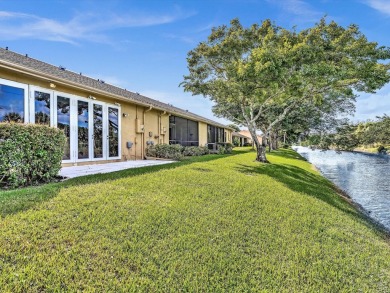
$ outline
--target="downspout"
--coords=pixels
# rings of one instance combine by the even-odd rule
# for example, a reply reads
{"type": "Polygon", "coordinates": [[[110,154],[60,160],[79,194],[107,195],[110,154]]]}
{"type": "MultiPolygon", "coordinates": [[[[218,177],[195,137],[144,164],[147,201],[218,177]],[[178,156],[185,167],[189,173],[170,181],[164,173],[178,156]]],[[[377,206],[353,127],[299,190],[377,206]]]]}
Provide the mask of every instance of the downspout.
{"type": "Polygon", "coordinates": [[[143,118],[144,132],[142,132],[141,137],[142,145],[141,152],[142,150],[141,155],[144,160],[145,158],[145,130],[146,126],[145,119],[145,113],[151,111],[153,108],[153,106],[150,106],[149,109],[145,110],[145,107],[143,113],[143,118]]]}

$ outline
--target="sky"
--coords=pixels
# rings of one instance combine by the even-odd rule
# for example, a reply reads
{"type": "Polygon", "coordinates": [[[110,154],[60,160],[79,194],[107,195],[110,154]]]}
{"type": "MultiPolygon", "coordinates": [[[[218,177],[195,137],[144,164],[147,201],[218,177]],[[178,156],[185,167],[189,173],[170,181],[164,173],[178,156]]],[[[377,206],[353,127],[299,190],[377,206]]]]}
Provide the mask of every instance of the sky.
{"type": "MultiPolygon", "coordinates": [[[[383,46],[390,46],[390,0],[175,0],[105,0],[0,0],[0,46],[42,61],[86,75],[176,106],[225,124],[231,122],[213,116],[211,102],[206,98],[185,93],[179,85],[188,72],[186,58],[189,51],[197,46],[199,42],[206,40],[213,27],[228,24],[234,18],[239,18],[244,27],[270,18],[277,25],[287,28],[305,29],[314,25],[321,17],[326,16],[329,21],[334,20],[341,25],[357,24],[370,41],[374,41],[383,46]]],[[[359,121],[374,119],[377,115],[390,114],[390,83],[373,94],[360,94],[356,103],[356,113],[352,120],[359,121]]]]}

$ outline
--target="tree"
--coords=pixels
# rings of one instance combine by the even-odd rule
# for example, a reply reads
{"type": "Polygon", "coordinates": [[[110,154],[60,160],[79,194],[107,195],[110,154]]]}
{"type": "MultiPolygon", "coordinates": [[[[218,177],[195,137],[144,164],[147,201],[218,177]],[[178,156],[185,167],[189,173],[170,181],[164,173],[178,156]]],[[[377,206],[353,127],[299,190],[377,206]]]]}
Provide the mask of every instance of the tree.
{"type": "Polygon", "coordinates": [[[333,22],[327,24],[324,18],[313,27],[299,32],[278,27],[266,19],[261,25],[255,24],[248,28],[243,28],[238,19],[233,19],[229,28],[225,25],[213,29],[208,39],[189,52],[187,58],[189,73],[181,84],[185,90],[195,95],[201,94],[215,102],[213,109],[215,114],[247,127],[257,148],[257,161],[266,162],[265,147],[260,144],[256,135],[258,120],[270,104],[280,105],[283,111],[267,126],[272,129],[274,125],[282,121],[293,108],[307,100],[311,100],[320,103],[329,96],[339,96],[352,99],[355,91],[373,92],[390,80],[389,65],[377,61],[390,59],[390,49],[385,47],[378,47],[376,43],[368,42],[364,35],[360,33],[356,24],[344,28],[333,22]]]}
{"type": "Polygon", "coordinates": [[[238,126],[235,124],[228,124],[230,125],[226,125],[229,127],[233,129],[234,129],[235,132],[240,132],[241,131],[239,127],[240,126],[238,126]]]}
{"type": "Polygon", "coordinates": [[[297,105],[290,110],[282,120],[270,127],[272,123],[284,110],[283,106],[276,103],[274,103],[266,107],[258,122],[258,127],[264,133],[268,133],[268,141],[270,150],[278,148],[278,140],[283,136],[283,143],[296,141],[303,134],[313,131],[322,135],[334,130],[341,125],[345,124],[345,120],[344,116],[353,114],[355,107],[354,103],[355,99],[353,97],[331,96],[328,94],[326,97],[322,98],[320,103],[312,100],[308,99],[297,105]]]}

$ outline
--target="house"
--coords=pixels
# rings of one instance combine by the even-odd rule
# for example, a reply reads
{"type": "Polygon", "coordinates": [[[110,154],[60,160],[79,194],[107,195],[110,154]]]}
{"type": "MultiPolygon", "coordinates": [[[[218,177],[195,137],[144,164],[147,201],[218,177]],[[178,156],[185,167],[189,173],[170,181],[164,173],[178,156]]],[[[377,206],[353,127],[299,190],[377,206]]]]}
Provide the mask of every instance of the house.
{"type": "Polygon", "coordinates": [[[66,135],[67,139],[62,165],[89,164],[127,160],[144,159],[147,145],[160,144],[180,144],[184,146],[201,146],[221,142],[232,142],[232,129],[221,124],[188,111],[106,83],[102,80],[90,78],[79,73],[72,72],[61,66],[55,66],[6,49],[0,48],[0,121],[13,121],[25,123],[35,123],[44,124],[62,129],[66,135]]]}
{"type": "MultiPolygon", "coordinates": [[[[251,134],[250,133],[248,130],[242,130],[239,132],[233,132],[232,135],[233,142],[235,138],[239,140],[240,144],[238,145],[243,146],[254,146],[254,145],[251,134]]],[[[259,139],[260,144],[262,144],[263,137],[261,135],[257,135],[258,141],[259,139]]]]}
{"type": "Polygon", "coordinates": [[[244,146],[248,144],[248,140],[249,138],[247,136],[243,135],[238,132],[232,132],[232,137],[233,143],[236,141],[238,141],[238,146],[244,146]]]}

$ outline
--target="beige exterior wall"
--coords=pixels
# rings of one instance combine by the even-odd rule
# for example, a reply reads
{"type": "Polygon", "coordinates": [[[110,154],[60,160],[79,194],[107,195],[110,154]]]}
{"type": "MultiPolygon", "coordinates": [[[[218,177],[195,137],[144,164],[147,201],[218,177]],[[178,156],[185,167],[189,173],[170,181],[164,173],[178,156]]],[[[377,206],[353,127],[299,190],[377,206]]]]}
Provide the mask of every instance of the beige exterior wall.
{"type": "Polygon", "coordinates": [[[207,124],[203,122],[198,122],[199,132],[198,134],[199,138],[199,146],[205,146],[207,143],[207,124]]]}
{"type": "Polygon", "coordinates": [[[232,143],[232,130],[228,129],[225,128],[226,136],[226,142],[228,143],[232,143]]]}

